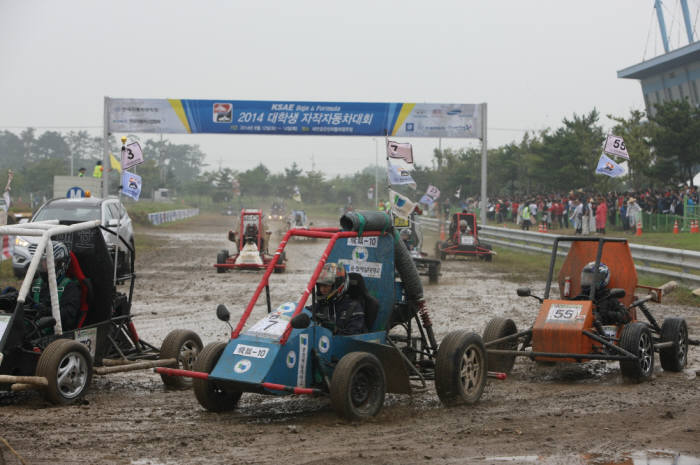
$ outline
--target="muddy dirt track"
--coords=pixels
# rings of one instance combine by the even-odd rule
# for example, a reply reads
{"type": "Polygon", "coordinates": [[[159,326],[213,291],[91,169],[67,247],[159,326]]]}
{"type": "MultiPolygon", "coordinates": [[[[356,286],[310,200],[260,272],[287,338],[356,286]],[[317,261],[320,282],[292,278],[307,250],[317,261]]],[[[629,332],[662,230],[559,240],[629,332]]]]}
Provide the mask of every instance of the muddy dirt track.
{"type": "MultiPolygon", "coordinates": [[[[410,396],[389,395],[380,415],[360,425],[338,419],[327,400],[302,397],[273,397],[245,394],[236,412],[220,414],[207,412],[198,404],[191,390],[165,390],[158,375],[145,371],[95,378],[83,404],[57,408],[46,403],[37,393],[0,394],[0,434],[30,464],[84,463],[187,464],[194,463],[293,464],[534,463],[630,463],[646,451],[663,450],[683,454],[681,463],[700,463],[700,440],[700,350],[691,348],[688,367],[684,373],[666,373],[657,365],[654,380],[641,384],[623,383],[617,363],[602,362],[541,368],[521,358],[507,381],[491,380],[479,404],[470,407],[444,408],[433,390],[410,396]]],[[[143,228],[137,233],[150,235],[160,242],[159,248],[137,255],[138,278],[134,302],[135,324],[142,338],[157,345],[171,329],[183,328],[195,330],[205,343],[227,340],[228,328],[214,317],[217,303],[226,303],[236,321],[261,275],[250,272],[217,274],[212,266],[217,251],[230,245],[224,237],[232,218],[206,215],[207,227],[192,221],[162,229],[143,228]]],[[[439,285],[424,286],[438,339],[451,329],[468,329],[480,333],[491,316],[511,316],[522,329],[534,321],[538,308],[534,300],[515,297],[517,285],[529,285],[541,295],[543,282],[513,283],[491,273],[486,263],[446,261],[439,285]]],[[[322,250],[323,242],[294,242],[288,249],[288,272],[273,275],[271,289],[273,303],[297,300],[322,250]]],[[[700,308],[650,305],[656,316],[685,315],[692,336],[700,336],[700,308]]],[[[2,444],[0,463],[21,463],[2,444]]],[[[264,306],[256,307],[251,322],[265,314],[264,306]]],[[[655,458],[669,464],[671,455],[656,453],[655,458]]]]}

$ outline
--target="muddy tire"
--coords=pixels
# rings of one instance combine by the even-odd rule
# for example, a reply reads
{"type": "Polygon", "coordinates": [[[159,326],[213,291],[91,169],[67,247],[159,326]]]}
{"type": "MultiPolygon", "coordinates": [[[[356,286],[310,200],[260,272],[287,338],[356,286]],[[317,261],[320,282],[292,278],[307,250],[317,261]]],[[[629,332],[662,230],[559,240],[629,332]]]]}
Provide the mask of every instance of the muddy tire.
{"type": "MultiPolygon", "coordinates": [[[[284,264],[286,261],[286,255],[284,251],[282,253],[281,251],[280,257],[277,263],[278,264],[284,264]]],[[[275,267],[274,269],[274,273],[283,273],[285,272],[285,268],[281,268],[275,267]]]]}
{"type": "MultiPolygon", "coordinates": [[[[493,260],[493,255],[490,253],[483,255],[484,261],[488,262],[492,262],[493,260]]],[[[488,244],[481,244],[481,247],[490,251],[492,251],[492,246],[488,244]]]]}
{"type": "Polygon", "coordinates": [[[650,379],[653,373],[654,365],[654,350],[652,336],[650,330],[644,323],[638,322],[634,322],[624,326],[620,339],[619,346],[638,357],[636,360],[620,360],[620,367],[623,377],[636,382],[640,382],[650,379]]]}
{"type": "Polygon", "coordinates": [[[662,368],[666,371],[681,372],[685,367],[687,362],[688,344],[688,331],[686,321],[682,318],[665,318],[661,327],[662,341],[674,341],[671,347],[660,349],[659,356],[662,368]]]}
{"type": "Polygon", "coordinates": [[[376,415],[382,409],[386,388],[385,374],[381,364],[377,357],[369,353],[361,352],[352,352],[343,356],[333,372],[330,389],[332,407],[340,417],[350,420],[363,420],[376,415]]]}
{"type": "MultiPolygon", "coordinates": [[[[242,394],[240,391],[228,388],[218,383],[212,381],[200,379],[193,379],[193,390],[198,401],[206,410],[214,412],[221,412],[234,410],[237,406],[242,394]]],[[[226,343],[216,342],[207,345],[201,352],[194,365],[194,371],[209,373],[212,371],[218,361],[226,346],[226,343]]]]}
{"type": "Polygon", "coordinates": [[[472,404],[478,401],[482,394],[487,382],[487,362],[486,351],[481,338],[478,334],[465,331],[453,331],[446,336],[439,346],[436,359],[435,374],[435,386],[438,396],[443,404],[448,405],[472,404]]]}
{"type": "MultiPolygon", "coordinates": [[[[225,264],[227,259],[229,255],[227,250],[221,250],[217,255],[217,264],[225,264]]],[[[217,267],[217,273],[224,273],[227,271],[226,268],[217,267]]]]}
{"type": "Polygon", "coordinates": [[[435,263],[428,266],[428,273],[429,283],[432,284],[437,284],[439,280],[440,268],[440,263],[435,263]]]}
{"type": "Polygon", "coordinates": [[[69,404],[74,402],[85,394],[91,382],[93,372],[92,365],[92,358],[86,346],[72,339],[58,339],[49,344],[39,358],[35,375],[45,377],[48,381],[48,386],[43,393],[46,399],[55,404],[69,404]]]}
{"type": "Polygon", "coordinates": [[[436,259],[445,260],[447,255],[441,250],[443,243],[439,242],[437,242],[435,246],[435,257],[436,259]]]}
{"type": "MultiPolygon", "coordinates": [[[[483,339],[484,343],[499,339],[517,333],[517,328],[514,322],[510,319],[498,317],[490,320],[485,329],[483,335],[483,339]]],[[[510,373],[514,365],[516,356],[512,355],[506,355],[488,354],[488,370],[496,372],[510,373]]],[[[512,350],[517,350],[518,342],[516,338],[512,340],[503,342],[489,347],[487,349],[512,350]]]]}
{"type": "MultiPolygon", "coordinates": [[[[163,341],[160,352],[159,359],[175,358],[178,362],[175,368],[186,370],[192,370],[195,362],[199,354],[202,350],[203,345],[200,338],[195,332],[188,330],[177,329],[170,332],[163,341]]],[[[162,380],[166,387],[173,388],[185,388],[191,385],[189,378],[161,374],[162,380]]]]}

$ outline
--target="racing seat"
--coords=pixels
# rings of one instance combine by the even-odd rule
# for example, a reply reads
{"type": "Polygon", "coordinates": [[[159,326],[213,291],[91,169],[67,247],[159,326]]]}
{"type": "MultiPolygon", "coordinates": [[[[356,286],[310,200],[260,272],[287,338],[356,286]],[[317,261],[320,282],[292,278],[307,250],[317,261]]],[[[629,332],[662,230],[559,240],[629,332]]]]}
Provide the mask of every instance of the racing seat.
{"type": "Polygon", "coordinates": [[[66,274],[70,278],[78,281],[81,289],[81,299],[80,310],[81,314],[77,328],[81,328],[84,324],[93,300],[94,294],[91,280],[85,276],[76,256],[73,251],[70,251],[70,264],[66,274]]]}
{"type": "Polygon", "coordinates": [[[348,293],[351,298],[359,300],[364,304],[365,322],[368,331],[372,331],[379,309],[379,301],[370,294],[365,285],[364,280],[361,274],[351,272],[349,275],[349,279],[350,285],[348,289],[348,293]]]}

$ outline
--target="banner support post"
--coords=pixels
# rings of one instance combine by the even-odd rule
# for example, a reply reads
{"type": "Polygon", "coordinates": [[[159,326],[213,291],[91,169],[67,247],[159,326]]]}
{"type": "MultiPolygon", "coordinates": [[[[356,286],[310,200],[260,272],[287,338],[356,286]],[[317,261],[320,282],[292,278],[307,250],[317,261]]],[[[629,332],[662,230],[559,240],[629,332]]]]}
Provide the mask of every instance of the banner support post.
{"type": "MultiPolygon", "coordinates": [[[[103,169],[110,166],[109,153],[109,144],[108,140],[110,132],[109,131],[109,108],[110,98],[106,96],[104,98],[103,133],[103,169]]],[[[107,198],[109,191],[109,170],[105,170],[101,179],[102,181],[102,198],[107,198]]]]}
{"type": "Polygon", "coordinates": [[[480,219],[481,223],[485,225],[487,221],[487,204],[488,206],[487,197],[487,103],[481,103],[481,139],[482,143],[481,166],[481,212],[480,219]]]}

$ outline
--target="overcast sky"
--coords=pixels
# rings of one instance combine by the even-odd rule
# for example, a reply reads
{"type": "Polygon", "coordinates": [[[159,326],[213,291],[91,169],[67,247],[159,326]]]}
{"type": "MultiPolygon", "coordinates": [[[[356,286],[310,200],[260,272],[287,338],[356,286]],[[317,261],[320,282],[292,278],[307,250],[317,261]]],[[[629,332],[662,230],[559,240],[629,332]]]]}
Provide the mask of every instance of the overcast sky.
{"type": "MultiPolygon", "coordinates": [[[[488,103],[488,146],[495,147],[521,138],[524,131],[560,126],[562,118],[597,108],[603,114],[627,116],[632,109],[644,109],[639,82],[618,79],[615,72],[663,52],[652,0],[466,0],[240,1],[147,1],[0,0],[0,128],[18,132],[28,126],[66,131],[88,129],[95,135],[101,134],[104,95],[116,98],[176,98],[211,99],[457,103],[488,103]]],[[[351,173],[375,162],[375,147],[383,142],[374,138],[228,135],[170,135],[172,142],[200,144],[212,169],[221,166],[244,170],[262,162],[276,172],[296,161],[305,170],[314,166],[327,173],[351,173]]],[[[666,0],[664,10],[673,48],[687,44],[677,0],[666,0]]],[[[411,139],[417,164],[429,164],[437,139],[411,139]]],[[[474,140],[442,139],[443,147],[479,146],[474,140]]],[[[691,13],[697,24],[698,0],[689,0],[691,13]]],[[[611,125],[607,119],[601,120],[607,130],[611,125]]]]}

